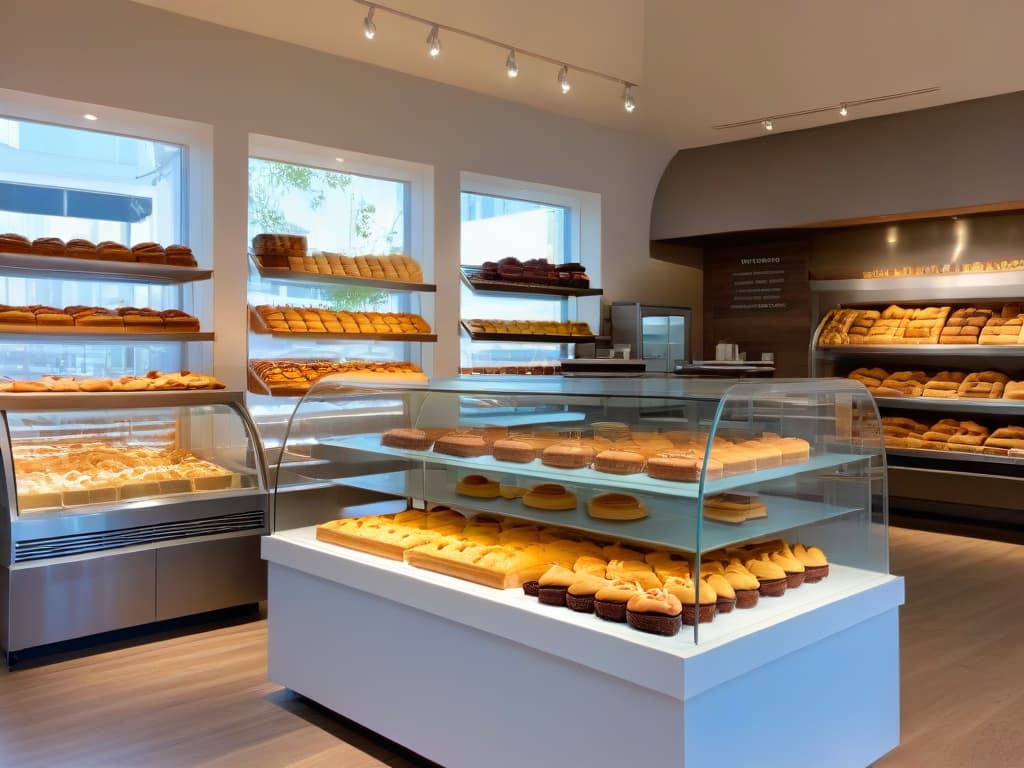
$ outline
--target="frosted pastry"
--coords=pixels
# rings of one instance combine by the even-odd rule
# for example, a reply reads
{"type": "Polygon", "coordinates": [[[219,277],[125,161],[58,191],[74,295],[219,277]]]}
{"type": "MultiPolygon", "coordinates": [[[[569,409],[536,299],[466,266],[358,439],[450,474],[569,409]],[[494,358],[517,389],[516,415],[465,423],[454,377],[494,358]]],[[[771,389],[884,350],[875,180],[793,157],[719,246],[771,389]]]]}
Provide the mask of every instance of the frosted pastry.
{"type": "Polygon", "coordinates": [[[683,608],[679,599],[674,595],[662,589],[653,589],[632,596],[627,603],[627,621],[630,626],[641,631],[668,636],[676,635],[681,628],[683,608]]]}

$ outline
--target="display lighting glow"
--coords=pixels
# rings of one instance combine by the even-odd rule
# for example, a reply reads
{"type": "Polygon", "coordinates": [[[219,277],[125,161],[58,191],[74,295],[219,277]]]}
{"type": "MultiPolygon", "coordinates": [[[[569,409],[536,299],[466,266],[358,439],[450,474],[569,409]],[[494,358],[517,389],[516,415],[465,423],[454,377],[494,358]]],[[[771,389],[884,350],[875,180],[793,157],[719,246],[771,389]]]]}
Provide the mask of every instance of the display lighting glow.
{"type": "Polygon", "coordinates": [[[365,37],[370,40],[374,39],[376,32],[376,27],[374,21],[375,7],[371,6],[363,23],[365,37]]]}
{"type": "Polygon", "coordinates": [[[441,49],[441,45],[439,37],[439,29],[437,25],[433,25],[427,38],[427,42],[429,47],[429,52],[430,56],[436,58],[440,53],[441,49]]]}
{"type": "Polygon", "coordinates": [[[772,131],[774,128],[773,120],[769,119],[765,119],[763,122],[763,126],[766,131],[772,131]]]}
{"type": "Polygon", "coordinates": [[[568,69],[567,65],[563,65],[559,72],[558,81],[563,94],[567,94],[571,89],[571,85],[568,76],[568,69]]]}
{"type": "Polygon", "coordinates": [[[515,49],[510,49],[506,62],[506,71],[509,78],[518,78],[519,70],[515,49]]]}
{"type": "Polygon", "coordinates": [[[846,103],[841,103],[839,110],[839,115],[842,117],[846,117],[848,114],[848,109],[846,103]]]}
{"type": "Polygon", "coordinates": [[[99,118],[95,114],[87,113],[83,115],[84,119],[91,121],[97,121],[99,118]]]}
{"type": "Polygon", "coordinates": [[[632,85],[627,84],[624,89],[623,95],[624,103],[624,108],[627,113],[632,113],[636,108],[635,100],[632,94],[632,85]]]}

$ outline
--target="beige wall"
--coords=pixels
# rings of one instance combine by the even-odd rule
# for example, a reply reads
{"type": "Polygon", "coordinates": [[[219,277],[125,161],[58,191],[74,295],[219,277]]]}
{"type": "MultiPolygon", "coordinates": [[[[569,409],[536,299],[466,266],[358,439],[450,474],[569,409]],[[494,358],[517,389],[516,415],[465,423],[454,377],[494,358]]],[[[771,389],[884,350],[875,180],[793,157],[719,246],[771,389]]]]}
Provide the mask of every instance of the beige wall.
{"type": "Polygon", "coordinates": [[[692,274],[686,268],[649,259],[650,210],[655,188],[673,151],[669,146],[414,77],[182,17],[123,0],[3,0],[4,43],[0,48],[0,87],[206,123],[213,126],[214,171],[213,194],[215,291],[216,369],[233,386],[243,386],[244,351],[237,342],[245,323],[244,297],[247,135],[252,132],[353,151],[428,164],[434,167],[434,249],[439,288],[434,322],[449,343],[438,345],[434,369],[442,375],[455,372],[458,287],[459,172],[468,171],[600,193],[602,281],[606,299],[674,303],[691,293],[692,274]]]}

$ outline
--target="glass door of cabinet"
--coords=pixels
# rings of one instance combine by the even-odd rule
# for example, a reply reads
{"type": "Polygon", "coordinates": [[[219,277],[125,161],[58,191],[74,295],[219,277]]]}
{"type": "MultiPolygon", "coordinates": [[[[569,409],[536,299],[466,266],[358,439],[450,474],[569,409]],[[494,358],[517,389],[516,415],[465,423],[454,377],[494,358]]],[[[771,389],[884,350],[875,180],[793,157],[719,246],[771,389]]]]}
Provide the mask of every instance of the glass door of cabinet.
{"type": "Polygon", "coordinates": [[[677,361],[686,360],[686,319],[684,315],[651,315],[641,317],[642,349],[648,372],[671,372],[677,361]]]}

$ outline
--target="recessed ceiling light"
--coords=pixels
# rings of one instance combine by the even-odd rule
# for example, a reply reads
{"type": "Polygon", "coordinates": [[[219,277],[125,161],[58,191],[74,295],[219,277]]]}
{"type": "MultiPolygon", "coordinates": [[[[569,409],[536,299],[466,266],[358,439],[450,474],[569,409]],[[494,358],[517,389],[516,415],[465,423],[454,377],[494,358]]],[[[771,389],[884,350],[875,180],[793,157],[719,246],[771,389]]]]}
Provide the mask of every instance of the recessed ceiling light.
{"type": "Polygon", "coordinates": [[[99,119],[95,114],[87,113],[82,116],[87,120],[91,121],[95,121],[99,119]]]}
{"type": "Polygon", "coordinates": [[[340,163],[346,162],[345,161],[343,157],[342,157],[336,157],[335,160],[340,163]]]}

